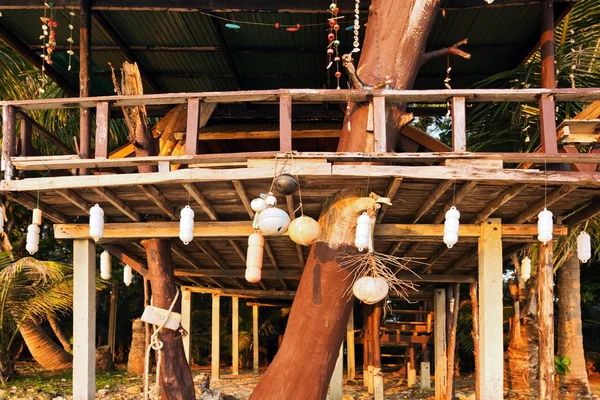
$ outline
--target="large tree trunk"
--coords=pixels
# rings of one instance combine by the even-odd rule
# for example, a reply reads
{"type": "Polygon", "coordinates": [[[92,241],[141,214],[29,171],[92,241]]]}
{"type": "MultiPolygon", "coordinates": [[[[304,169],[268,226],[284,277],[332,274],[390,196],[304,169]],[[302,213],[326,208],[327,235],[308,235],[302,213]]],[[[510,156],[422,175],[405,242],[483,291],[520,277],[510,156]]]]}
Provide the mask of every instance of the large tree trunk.
{"type": "Polygon", "coordinates": [[[584,356],[581,314],[580,281],[580,267],[577,255],[573,254],[558,270],[558,304],[559,308],[558,323],[558,356],[571,358],[570,372],[564,375],[559,375],[561,389],[565,391],[565,399],[577,399],[591,394],[586,368],[584,356]]]}
{"type": "Polygon", "coordinates": [[[49,337],[39,324],[27,319],[20,327],[20,332],[30,352],[35,360],[46,370],[62,370],[72,368],[72,356],[49,337]]]}
{"type": "Polygon", "coordinates": [[[60,342],[66,352],[72,353],[72,346],[70,342],[70,338],[66,335],[59,322],[54,316],[48,316],[47,319],[54,333],[60,342]]]}
{"type": "Polygon", "coordinates": [[[554,349],[554,311],[553,296],[554,292],[553,269],[553,250],[554,242],[551,241],[545,244],[539,244],[538,276],[538,316],[539,338],[539,398],[545,400],[554,398],[554,358],[555,354],[554,349]]]}

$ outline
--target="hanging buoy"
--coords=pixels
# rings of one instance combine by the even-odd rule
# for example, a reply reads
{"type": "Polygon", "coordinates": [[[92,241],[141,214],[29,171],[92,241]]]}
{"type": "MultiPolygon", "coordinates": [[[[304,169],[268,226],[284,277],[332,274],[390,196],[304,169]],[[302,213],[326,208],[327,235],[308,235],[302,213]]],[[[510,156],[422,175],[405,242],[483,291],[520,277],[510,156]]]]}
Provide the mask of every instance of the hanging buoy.
{"type": "Polygon", "coordinates": [[[106,280],[110,280],[111,278],[111,262],[110,255],[106,250],[101,253],[100,260],[100,274],[102,279],[106,280]]]}
{"type": "Polygon", "coordinates": [[[262,234],[267,235],[280,235],[286,232],[290,223],[290,218],[288,214],[284,211],[278,208],[272,207],[273,208],[268,208],[260,213],[258,217],[257,224],[262,234]]]}
{"type": "Polygon", "coordinates": [[[545,244],[553,239],[553,213],[545,208],[538,215],[538,240],[545,244]]]}
{"type": "Polygon", "coordinates": [[[458,240],[459,224],[460,213],[454,205],[445,213],[444,233],[443,240],[448,248],[452,248],[454,244],[456,244],[458,240]]]}
{"type": "Polygon", "coordinates": [[[104,212],[102,208],[96,203],[90,210],[89,229],[90,236],[96,241],[103,237],[104,217],[104,212]]]}
{"type": "Polygon", "coordinates": [[[251,207],[254,212],[261,212],[267,208],[267,204],[265,200],[261,198],[256,198],[251,201],[251,207]]]}
{"type": "Polygon", "coordinates": [[[520,275],[523,280],[525,282],[530,278],[531,274],[531,260],[527,256],[522,259],[521,264],[521,271],[520,275]]]}
{"type": "Polygon", "coordinates": [[[128,286],[131,284],[132,280],[132,269],[129,265],[125,265],[123,272],[124,275],[123,280],[125,285],[128,286]]]}
{"type": "Polygon", "coordinates": [[[362,251],[369,246],[371,234],[371,219],[365,211],[363,214],[358,217],[357,222],[356,232],[355,239],[355,245],[359,251],[362,251]]]}
{"type": "Polygon", "coordinates": [[[358,279],[353,286],[353,293],[358,299],[367,304],[374,304],[384,299],[388,295],[389,287],[388,283],[383,278],[366,276],[358,279]]]}
{"type": "Polygon", "coordinates": [[[590,235],[583,231],[577,236],[577,251],[579,260],[583,263],[588,262],[591,257],[591,240],[590,235]]]}
{"type": "Polygon", "coordinates": [[[42,224],[42,212],[39,208],[35,208],[33,211],[32,218],[32,223],[39,226],[40,225],[42,224]]]}
{"type": "Polygon", "coordinates": [[[272,192],[269,192],[266,197],[265,200],[266,203],[268,207],[273,207],[277,205],[277,199],[272,192]]]}
{"type": "Polygon", "coordinates": [[[38,225],[32,224],[27,227],[26,248],[26,250],[32,255],[36,253],[39,249],[40,229],[38,225]]]}
{"type": "Polygon", "coordinates": [[[298,218],[294,219],[290,224],[288,228],[288,233],[291,240],[298,244],[306,246],[310,245],[315,242],[318,238],[320,230],[318,222],[312,218],[307,216],[303,215],[298,218]]]}
{"type": "Polygon", "coordinates": [[[3,207],[0,207],[0,233],[3,233],[4,231],[4,212],[3,207]]]}
{"type": "Polygon", "coordinates": [[[248,243],[245,278],[249,283],[258,283],[261,279],[261,272],[263,259],[264,237],[256,232],[249,236],[248,243]]]}
{"type": "Polygon", "coordinates": [[[273,183],[275,190],[279,193],[283,195],[290,195],[298,191],[299,186],[299,182],[294,176],[290,174],[284,173],[276,177],[273,183]]]}
{"type": "Polygon", "coordinates": [[[179,237],[182,242],[187,245],[193,240],[194,218],[195,213],[188,204],[180,211],[180,230],[179,237]]]}

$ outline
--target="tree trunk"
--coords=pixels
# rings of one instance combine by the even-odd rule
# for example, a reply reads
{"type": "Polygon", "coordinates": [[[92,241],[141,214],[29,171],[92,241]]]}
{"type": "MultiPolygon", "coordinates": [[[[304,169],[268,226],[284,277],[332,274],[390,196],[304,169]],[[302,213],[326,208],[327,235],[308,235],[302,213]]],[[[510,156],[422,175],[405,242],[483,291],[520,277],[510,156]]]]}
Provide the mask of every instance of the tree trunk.
{"type": "Polygon", "coordinates": [[[454,300],[453,303],[448,302],[448,310],[450,310],[448,335],[447,346],[447,363],[446,386],[446,399],[450,400],[454,398],[454,382],[456,343],[456,339],[459,305],[459,294],[460,284],[456,284],[449,287],[449,292],[454,300]]]}
{"type": "Polygon", "coordinates": [[[478,354],[477,350],[479,347],[479,315],[478,292],[478,283],[470,283],[470,292],[472,312],[472,333],[474,349],[473,351],[474,355],[475,372],[474,374],[475,384],[474,382],[475,390],[475,395],[476,399],[480,399],[480,393],[479,378],[481,371],[480,355],[478,354]]]}
{"type": "Polygon", "coordinates": [[[565,391],[566,399],[577,399],[591,394],[586,368],[584,356],[581,313],[580,282],[580,267],[577,255],[573,254],[558,270],[558,304],[559,308],[558,323],[558,356],[563,357],[568,357],[572,360],[569,366],[570,372],[559,376],[561,389],[565,391]]]}
{"type": "Polygon", "coordinates": [[[72,346],[69,339],[61,327],[59,322],[52,316],[48,316],[47,319],[53,331],[63,347],[66,352],[72,353],[72,346]]]}
{"type": "MultiPolygon", "coordinates": [[[[195,398],[195,392],[191,373],[185,355],[180,333],[163,327],[158,338],[163,342],[162,355],[162,361],[160,367],[160,385],[162,389],[162,400],[187,400],[195,398]]],[[[169,240],[148,239],[141,242],[146,250],[150,281],[152,285],[153,301],[154,306],[164,309],[169,309],[178,290],[175,284],[171,255],[171,244],[169,240]]],[[[181,313],[181,297],[180,296],[172,310],[181,313]]]]}
{"type": "Polygon", "coordinates": [[[144,324],[139,317],[133,320],[132,325],[132,340],[127,362],[127,372],[131,374],[142,375],[145,373],[145,355],[147,347],[145,343],[145,333],[144,324]]]}
{"type": "Polygon", "coordinates": [[[538,316],[539,338],[539,398],[542,400],[552,400],[554,397],[554,330],[553,277],[553,248],[554,242],[551,241],[545,244],[539,244],[538,277],[538,316]]]}
{"type": "Polygon", "coordinates": [[[29,319],[28,319],[20,326],[20,332],[30,352],[35,360],[46,370],[62,370],[72,368],[72,356],[49,337],[40,325],[29,319]]]}

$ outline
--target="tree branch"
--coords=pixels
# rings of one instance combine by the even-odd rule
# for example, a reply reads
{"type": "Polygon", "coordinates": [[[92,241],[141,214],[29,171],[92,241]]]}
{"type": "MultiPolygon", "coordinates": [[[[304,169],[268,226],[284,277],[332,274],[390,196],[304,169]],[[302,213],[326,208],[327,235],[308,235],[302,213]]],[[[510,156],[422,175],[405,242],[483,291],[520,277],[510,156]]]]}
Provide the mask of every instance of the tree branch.
{"type": "Polygon", "coordinates": [[[466,38],[452,45],[452,46],[431,51],[424,53],[421,59],[421,65],[430,60],[441,56],[448,55],[456,55],[462,57],[466,59],[470,59],[471,54],[459,49],[459,46],[463,45],[468,43],[468,38],[466,38]]]}

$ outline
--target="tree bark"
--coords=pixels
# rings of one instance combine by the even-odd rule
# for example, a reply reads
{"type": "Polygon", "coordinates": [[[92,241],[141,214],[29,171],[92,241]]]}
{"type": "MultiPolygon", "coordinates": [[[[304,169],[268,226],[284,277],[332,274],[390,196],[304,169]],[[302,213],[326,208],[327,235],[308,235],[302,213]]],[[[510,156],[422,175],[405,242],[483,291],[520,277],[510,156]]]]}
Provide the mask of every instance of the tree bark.
{"type": "Polygon", "coordinates": [[[479,315],[478,292],[478,287],[477,283],[470,283],[470,292],[472,312],[472,333],[474,349],[474,357],[475,371],[474,375],[475,381],[475,398],[480,400],[480,393],[479,378],[481,370],[480,361],[480,355],[476,352],[479,347],[479,315]]]}
{"type": "Polygon", "coordinates": [[[72,356],[49,337],[39,324],[29,319],[27,319],[20,327],[20,332],[33,358],[46,370],[62,370],[72,368],[72,356]]]}
{"type": "Polygon", "coordinates": [[[554,316],[553,293],[553,240],[545,244],[539,244],[538,295],[539,355],[539,398],[543,400],[552,400],[554,393],[554,316]]]}
{"type": "MultiPolygon", "coordinates": [[[[162,329],[158,338],[163,342],[162,355],[162,362],[160,368],[160,385],[162,389],[162,400],[187,400],[195,398],[195,392],[191,373],[185,355],[180,333],[169,329],[162,329]]],[[[171,256],[171,245],[169,240],[148,239],[141,242],[146,250],[149,275],[152,286],[154,306],[164,309],[169,309],[178,290],[175,284],[171,256]]],[[[173,308],[173,312],[181,312],[181,296],[173,308]]]]}
{"type": "Polygon", "coordinates": [[[571,358],[570,372],[559,376],[560,386],[564,393],[565,399],[575,399],[591,394],[586,368],[584,355],[582,329],[581,312],[580,279],[580,267],[577,255],[573,254],[558,270],[558,304],[559,308],[558,323],[558,356],[571,358]]]}
{"type": "Polygon", "coordinates": [[[48,316],[47,319],[53,331],[60,342],[65,351],[72,353],[72,346],[69,339],[61,327],[59,322],[52,316],[48,316]]]}
{"type": "Polygon", "coordinates": [[[145,375],[145,355],[147,346],[145,343],[144,327],[145,323],[139,318],[133,320],[132,325],[132,340],[127,362],[127,372],[131,374],[140,375],[145,375]]]}
{"type": "Polygon", "coordinates": [[[447,369],[446,380],[447,378],[446,387],[446,399],[453,399],[454,389],[453,383],[454,383],[455,360],[456,346],[456,339],[459,304],[459,294],[460,284],[455,284],[449,292],[450,292],[454,300],[453,304],[448,303],[448,308],[450,312],[448,335],[447,346],[447,369]]]}

